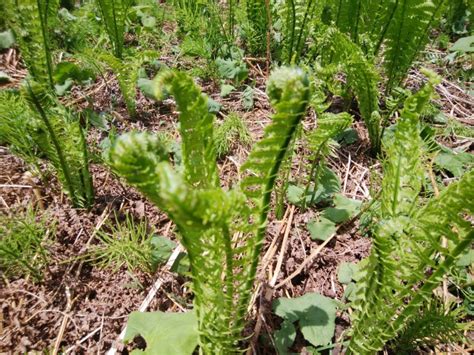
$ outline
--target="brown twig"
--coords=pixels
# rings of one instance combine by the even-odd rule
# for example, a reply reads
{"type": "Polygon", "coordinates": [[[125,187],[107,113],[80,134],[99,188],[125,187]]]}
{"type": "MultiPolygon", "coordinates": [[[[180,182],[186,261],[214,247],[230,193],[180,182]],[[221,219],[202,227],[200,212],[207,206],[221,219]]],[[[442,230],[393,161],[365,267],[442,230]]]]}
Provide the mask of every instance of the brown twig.
{"type": "Polygon", "coordinates": [[[64,333],[66,329],[69,317],[69,313],[71,310],[73,304],[73,300],[71,298],[70,288],[67,286],[65,291],[67,300],[66,308],[64,312],[64,316],[61,325],[52,353],[53,355],[57,355],[59,350],[60,344],[64,335],[64,333]]]}

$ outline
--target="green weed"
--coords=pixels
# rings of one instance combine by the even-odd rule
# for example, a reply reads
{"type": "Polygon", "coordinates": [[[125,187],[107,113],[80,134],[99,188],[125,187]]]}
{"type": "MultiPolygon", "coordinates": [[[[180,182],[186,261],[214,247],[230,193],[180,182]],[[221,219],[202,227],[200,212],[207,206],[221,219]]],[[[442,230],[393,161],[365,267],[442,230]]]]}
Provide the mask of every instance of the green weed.
{"type": "Polygon", "coordinates": [[[150,242],[151,234],[148,229],[147,221],[143,220],[136,223],[132,215],[126,214],[122,222],[118,216],[115,216],[115,223],[109,223],[97,233],[99,244],[92,247],[87,259],[93,261],[99,268],[110,268],[115,272],[124,266],[131,271],[135,271],[152,272],[152,246],[150,242]]]}
{"type": "Polygon", "coordinates": [[[45,266],[47,267],[49,260],[49,254],[48,247],[51,242],[50,237],[54,235],[55,229],[55,223],[50,221],[49,217],[46,214],[38,218],[32,207],[28,207],[26,211],[10,216],[0,215],[0,267],[8,278],[26,277],[32,277],[35,281],[39,281],[43,278],[45,266]]]}
{"type": "Polygon", "coordinates": [[[250,133],[245,123],[237,113],[232,112],[225,118],[224,122],[217,127],[215,133],[215,143],[217,155],[219,157],[225,156],[234,148],[239,144],[249,146],[252,141],[250,133]]]}

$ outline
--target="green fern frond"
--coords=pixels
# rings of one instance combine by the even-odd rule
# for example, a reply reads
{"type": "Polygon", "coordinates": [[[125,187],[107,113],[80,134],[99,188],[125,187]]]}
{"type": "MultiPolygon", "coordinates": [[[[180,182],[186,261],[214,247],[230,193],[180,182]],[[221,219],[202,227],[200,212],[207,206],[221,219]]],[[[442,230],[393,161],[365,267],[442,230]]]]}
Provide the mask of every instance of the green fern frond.
{"type": "Polygon", "coordinates": [[[421,306],[419,316],[412,319],[393,342],[393,347],[397,353],[410,354],[416,351],[420,351],[420,346],[427,346],[431,347],[438,344],[458,344],[464,342],[463,329],[461,323],[463,316],[462,308],[452,309],[452,307],[447,306],[438,300],[434,299],[421,306]]]}
{"type": "Polygon", "coordinates": [[[255,145],[246,162],[241,168],[244,173],[248,169],[251,174],[241,181],[241,188],[249,198],[257,198],[266,197],[258,203],[261,209],[267,209],[270,197],[268,195],[272,190],[280,164],[299,123],[304,116],[309,99],[309,80],[300,69],[282,68],[272,76],[268,83],[267,90],[271,102],[277,112],[272,118],[272,124],[266,128],[263,139],[255,145]]]}
{"type": "MultiPolygon", "coordinates": [[[[263,55],[266,49],[265,46],[268,27],[268,19],[269,15],[267,12],[266,0],[246,0],[244,5],[245,9],[246,20],[248,25],[246,28],[246,41],[251,53],[258,55],[263,55]]],[[[271,5],[269,1],[270,10],[271,12],[271,5]]]]}
{"type": "Polygon", "coordinates": [[[377,154],[380,151],[381,119],[378,113],[379,109],[378,98],[379,94],[377,84],[379,80],[379,76],[374,66],[370,61],[366,59],[359,46],[355,44],[344,34],[334,28],[328,28],[323,37],[321,45],[321,53],[323,57],[323,63],[327,65],[331,64],[339,66],[347,75],[347,84],[353,91],[359,103],[359,110],[368,130],[371,143],[372,151],[377,154]]]}
{"type": "Polygon", "coordinates": [[[412,211],[416,206],[417,197],[421,189],[422,183],[424,176],[422,163],[423,149],[423,143],[420,135],[419,120],[425,106],[429,101],[435,92],[434,86],[439,83],[439,78],[427,72],[430,76],[430,81],[418,92],[407,99],[403,109],[400,114],[394,138],[388,142],[385,148],[388,157],[384,165],[384,173],[386,177],[383,181],[382,185],[381,206],[381,212],[384,217],[390,216],[395,217],[401,215],[410,216],[412,211]]]}
{"type": "Polygon", "coordinates": [[[136,118],[136,94],[137,84],[139,77],[139,70],[144,64],[157,57],[157,52],[151,51],[145,51],[120,59],[115,56],[101,51],[99,54],[85,51],[80,57],[84,58],[90,64],[101,69],[102,66],[100,62],[102,62],[113,71],[116,76],[122,96],[128,112],[131,118],[136,118]]]}
{"type": "Polygon", "coordinates": [[[180,113],[180,125],[183,147],[184,172],[176,172],[167,160],[166,151],[157,139],[146,133],[129,133],[117,139],[110,153],[110,164],[115,171],[123,176],[168,214],[178,227],[183,245],[186,249],[190,258],[195,307],[198,318],[200,352],[208,354],[223,354],[239,352],[246,312],[251,294],[264,233],[270,198],[273,186],[284,156],[298,124],[304,115],[309,96],[309,82],[301,70],[285,68],[273,74],[268,86],[269,95],[277,111],[262,141],[250,155],[249,163],[242,168],[260,174],[258,182],[248,176],[242,185],[249,195],[247,188],[260,190],[261,195],[252,197],[250,202],[240,189],[225,191],[219,187],[213,141],[213,118],[208,112],[206,100],[190,77],[178,72],[166,71],[156,77],[149,94],[159,100],[165,91],[175,96],[180,113]],[[255,206],[252,211],[247,205],[255,206]]]}
{"type": "MultiPolygon", "coordinates": [[[[474,171],[470,171],[458,182],[452,184],[440,194],[438,198],[432,200],[414,216],[409,225],[394,224],[393,227],[403,233],[403,240],[399,243],[397,260],[391,252],[385,254],[384,263],[391,262],[390,276],[380,276],[380,270],[387,271],[386,266],[379,261],[379,268],[373,268],[373,259],[371,255],[366,273],[366,279],[374,279],[369,274],[376,272],[381,283],[364,284],[364,288],[371,286],[377,288],[377,293],[370,298],[361,297],[358,302],[363,307],[356,307],[358,314],[354,324],[354,331],[348,348],[356,354],[380,351],[389,340],[393,339],[418,317],[420,310],[432,297],[432,293],[439,285],[444,277],[451,269],[457,260],[474,241],[474,234],[470,222],[463,217],[467,215],[474,216],[474,207],[469,203],[474,197],[474,171]],[[446,248],[442,247],[441,239],[444,235],[450,242],[452,247],[446,248]],[[436,258],[437,252],[442,256],[442,261],[436,258]]],[[[393,229],[391,234],[384,237],[393,236],[393,229]]],[[[377,244],[373,248],[380,249],[377,244]]],[[[376,242],[381,239],[377,236],[376,242]]]]}
{"type": "Polygon", "coordinates": [[[322,10],[321,3],[314,0],[286,0],[280,4],[279,15],[282,20],[283,50],[282,61],[286,64],[297,64],[300,60],[304,48],[312,27],[313,19],[318,18],[322,10]]]}
{"type": "Polygon", "coordinates": [[[183,73],[175,71],[165,71],[157,76],[153,81],[153,91],[152,96],[156,99],[161,99],[165,91],[174,96],[179,110],[180,130],[182,142],[183,158],[186,178],[187,182],[197,188],[206,188],[219,186],[219,179],[217,174],[216,155],[214,140],[214,116],[209,112],[207,102],[207,97],[203,95],[192,79],[187,75],[183,73]]]}
{"type": "Polygon", "coordinates": [[[419,134],[419,118],[424,106],[433,94],[438,78],[428,73],[430,80],[419,92],[408,98],[397,126],[394,138],[386,144],[387,159],[384,165],[384,178],[382,183],[381,206],[381,219],[376,227],[372,251],[365,269],[363,278],[358,287],[355,309],[353,333],[349,346],[350,351],[356,353],[368,353],[381,350],[388,341],[394,338],[412,321],[419,316],[419,312],[455,261],[474,238],[470,223],[463,216],[473,214],[474,207],[466,201],[474,199],[474,171],[469,172],[458,182],[452,184],[440,194],[438,198],[430,200],[423,208],[415,209],[422,184],[423,173],[421,156],[422,144],[419,134]],[[441,239],[444,235],[451,243],[449,248],[442,247],[441,239]],[[442,255],[442,260],[438,259],[437,255],[442,255]]]}
{"type": "Polygon", "coordinates": [[[54,167],[62,184],[74,207],[90,207],[93,201],[93,186],[92,179],[89,169],[89,162],[88,151],[84,132],[78,119],[68,110],[59,104],[44,86],[33,82],[27,82],[22,88],[22,95],[29,104],[33,118],[37,127],[33,134],[33,138],[39,149],[43,152],[54,167]]]}
{"type": "Polygon", "coordinates": [[[397,0],[395,9],[383,40],[385,45],[384,62],[385,70],[388,77],[387,88],[387,92],[401,83],[419,52],[423,49],[428,39],[429,32],[435,23],[440,13],[444,0],[397,0]]]}
{"type": "Polygon", "coordinates": [[[133,3],[133,0],[96,0],[98,6],[101,12],[103,21],[109,38],[113,45],[114,54],[117,58],[122,59],[123,54],[126,19],[130,8],[133,3]]]}
{"type": "Polygon", "coordinates": [[[26,102],[21,96],[5,91],[0,91],[0,144],[8,144],[10,150],[16,155],[20,157],[28,163],[38,168],[38,160],[40,152],[33,138],[33,133],[36,129],[35,125],[31,122],[26,102]]]}
{"type": "Polygon", "coordinates": [[[341,133],[352,124],[353,119],[351,115],[347,113],[334,114],[332,113],[324,113],[317,119],[317,127],[308,134],[308,141],[310,150],[314,152],[321,152],[322,155],[326,156],[330,156],[329,142],[336,136],[341,133]]]}
{"type": "Polygon", "coordinates": [[[5,6],[7,22],[15,34],[16,40],[20,46],[21,54],[31,76],[38,82],[49,83],[50,87],[54,89],[54,84],[52,75],[53,71],[53,62],[51,52],[51,44],[50,31],[54,26],[54,22],[57,17],[57,12],[59,8],[59,0],[7,0],[5,6]]]}
{"type": "MultiPolygon", "coordinates": [[[[288,155],[288,151],[296,133],[298,125],[304,117],[310,97],[310,89],[308,77],[304,72],[296,68],[283,67],[275,71],[268,81],[267,92],[271,103],[274,107],[276,112],[272,118],[272,122],[265,130],[262,140],[255,144],[246,162],[241,166],[241,171],[249,174],[241,180],[240,188],[252,204],[257,229],[256,236],[249,240],[251,254],[250,259],[251,265],[248,278],[245,282],[245,290],[251,290],[258,263],[258,258],[265,233],[267,216],[269,211],[272,192],[284,159],[292,159],[288,155]]],[[[239,317],[243,317],[249,294],[242,298],[239,317]]]]}

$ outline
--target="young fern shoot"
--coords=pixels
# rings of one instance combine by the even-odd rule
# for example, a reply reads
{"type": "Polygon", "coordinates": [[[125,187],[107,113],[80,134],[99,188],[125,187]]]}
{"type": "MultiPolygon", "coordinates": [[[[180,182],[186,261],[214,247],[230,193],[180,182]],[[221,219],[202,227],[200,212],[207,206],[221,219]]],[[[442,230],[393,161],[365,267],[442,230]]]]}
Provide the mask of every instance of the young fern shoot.
{"type": "Polygon", "coordinates": [[[37,81],[43,83],[48,83],[51,89],[54,89],[53,74],[53,63],[50,44],[51,45],[50,31],[57,16],[57,12],[59,8],[59,0],[6,0],[5,8],[7,16],[8,22],[15,34],[16,39],[20,47],[22,57],[28,69],[30,75],[37,81]]]}
{"type": "Polygon", "coordinates": [[[98,6],[101,12],[104,25],[110,40],[113,46],[113,51],[116,58],[122,59],[123,55],[125,31],[125,23],[127,18],[128,12],[134,1],[132,0],[96,0],[98,6]]]}
{"type": "Polygon", "coordinates": [[[22,88],[22,95],[29,105],[32,123],[36,128],[33,136],[36,144],[51,163],[55,169],[66,193],[71,200],[74,207],[82,208],[92,206],[94,195],[92,177],[89,170],[89,157],[84,131],[76,117],[72,113],[55,101],[55,99],[46,88],[35,82],[27,82],[22,88]]]}
{"type": "Polygon", "coordinates": [[[154,91],[151,96],[160,99],[165,91],[175,96],[181,114],[179,118],[183,153],[183,172],[177,172],[171,165],[165,151],[155,136],[145,133],[129,133],[119,137],[110,152],[110,165],[117,173],[126,178],[131,185],[135,186],[170,217],[178,227],[182,243],[188,253],[190,259],[195,308],[198,322],[200,351],[205,354],[224,354],[240,352],[239,343],[242,339],[242,331],[256,273],[260,251],[265,233],[267,216],[273,187],[284,157],[298,125],[305,113],[309,95],[309,83],[305,74],[298,69],[283,68],[276,71],[268,82],[268,93],[276,112],[261,141],[256,145],[242,171],[246,176],[239,187],[228,191],[221,188],[217,171],[213,129],[213,116],[208,112],[207,99],[187,75],[173,71],[162,72],[153,81],[154,91]]]}
{"type": "Polygon", "coordinates": [[[429,81],[419,92],[407,98],[399,119],[394,136],[385,143],[386,159],[383,164],[384,174],[382,185],[380,217],[374,232],[373,250],[363,271],[364,275],[358,286],[352,334],[348,349],[350,353],[372,353],[382,350],[385,344],[399,335],[402,331],[419,313],[421,306],[430,299],[432,292],[439,284],[446,273],[465,249],[474,239],[471,224],[464,216],[474,215],[474,207],[471,202],[474,198],[474,171],[469,172],[459,181],[450,185],[436,198],[429,200],[427,204],[420,208],[419,194],[421,190],[424,173],[422,162],[423,143],[420,136],[419,118],[424,106],[428,103],[434,92],[434,85],[440,80],[428,71],[429,81]],[[449,240],[450,246],[445,248],[441,242],[443,236],[449,240]]]}
{"type": "Polygon", "coordinates": [[[335,28],[329,27],[325,32],[322,39],[321,48],[322,59],[323,65],[334,65],[341,69],[347,76],[347,85],[353,92],[358,101],[360,113],[368,130],[373,155],[374,154],[379,154],[381,146],[381,118],[379,112],[379,104],[378,100],[379,96],[377,85],[379,77],[373,63],[366,59],[361,49],[355,44],[344,34],[335,28]]]}

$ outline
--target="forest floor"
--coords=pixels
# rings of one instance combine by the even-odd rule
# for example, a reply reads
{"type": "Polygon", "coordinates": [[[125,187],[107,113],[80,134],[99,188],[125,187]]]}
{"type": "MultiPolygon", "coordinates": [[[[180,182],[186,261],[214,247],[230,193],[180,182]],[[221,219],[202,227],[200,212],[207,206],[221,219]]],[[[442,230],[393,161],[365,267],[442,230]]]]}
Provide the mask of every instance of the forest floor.
{"type": "MultiPolygon", "coordinates": [[[[6,147],[0,147],[0,213],[13,214],[32,203],[57,223],[55,236],[49,248],[50,260],[43,282],[35,283],[29,278],[10,280],[3,278],[0,293],[2,308],[0,323],[0,351],[6,353],[52,350],[56,345],[63,353],[104,353],[114,346],[123,349],[117,342],[130,313],[145,305],[147,310],[176,311],[188,308],[192,301],[187,279],[163,266],[156,273],[130,272],[124,267],[116,271],[99,268],[81,258],[97,242],[96,233],[108,222],[114,223],[114,216],[128,213],[138,220],[146,219],[150,229],[155,233],[177,241],[174,226],[166,215],[100,164],[93,164],[92,172],[97,201],[91,210],[72,209],[61,191],[59,183],[52,176],[47,182],[31,176],[26,165],[10,153],[6,147]],[[147,305],[144,301],[154,287],[157,293],[147,305]]],[[[249,315],[249,334],[254,330],[258,311],[263,322],[261,334],[272,333],[279,325],[278,318],[272,315],[268,302],[280,296],[295,297],[312,291],[341,301],[345,287],[338,281],[337,270],[342,262],[358,262],[369,254],[372,241],[359,232],[357,220],[323,243],[312,239],[305,225],[318,213],[315,209],[304,210],[288,204],[282,220],[270,215],[263,255],[265,261],[259,269],[254,304],[249,315]],[[270,296],[265,292],[273,278],[275,283],[270,296]],[[281,270],[275,270],[280,258],[282,262],[281,270]]],[[[113,98],[120,98],[118,83],[111,72],[88,87],[75,87],[62,101],[76,109],[91,108],[98,112],[110,111],[112,119],[108,124],[115,127],[118,133],[134,129],[169,133],[178,138],[176,106],[171,99],[156,104],[137,92],[138,119],[131,121],[121,100],[111,111],[113,98]]],[[[365,202],[372,198],[371,188],[380,178],[380,163],[370,157],[367,131],[360,120],[355,120],[353,127],[359,136],[355,143],[341,146],[328,163],[341,180],[341,193],[350,198],[365,202]]],[[[237,112],[248,127],[254,143],[260,138],[272,114],[265,91],[265,62],[248,60],[251,80],[256,82],[255,106],[251,111],[243,111],[239,95],[233,94],[223,100],[219,95],[219,85],[211,81],[198,81],[204,92],[222,105],[218,121],[230,112],[237,112]]],[[[445,115],[472,129],[474,98],[453,82],[444,80],[438,87],[439,102],[445,115]]],[[[224,186],[230,186],[239,179],[238,169],[248,156],[249,148],[236,143],[229,155],[217,162],[224,186]]],[[[14,49],[0,55],[0,69],[14,78],[11,86],[17,86],[26,73],[14,49]]],[[[454,148],[462,146],[473,152],[473,139],[446,135],[442,143],[454,148]]],[[[91,128],[87,141],[95,150],[107,136],[107,131],[91,128]]],[[[340,312],[337,319],[336,340],[349,325],[348,313],[340,312]]],[[[296,154],[291,174],[296,177],[307,162],[300,159],[308,154],[296,154]]],[[[422,75],[413,69],[408,80],[413,87],[420,87],[422,75]]],[[[305,354],[305,341],[299,338],[293,351],[305,354]]],[[[302,124],[308,128],[315,123],[310,113],[302,124]]],[[[269,347],[262,343],[256,345],[260,353],[269,353],[269,347]]],[[[173,66],[174,58],[164,55],[160,60],[173,66]]],[[[132,344],[124,349],[124,354],[136,344],[132,344]]],[[[307,147],[299,146],[296,150],[303,152],[307,147]]]]}

